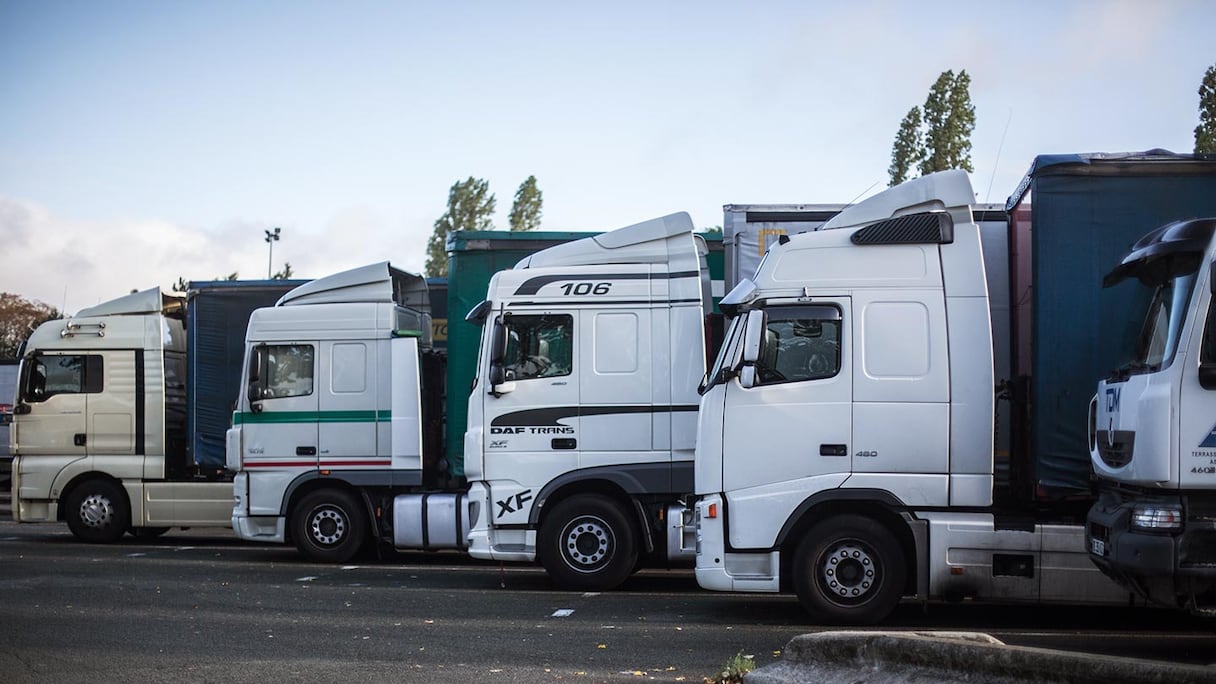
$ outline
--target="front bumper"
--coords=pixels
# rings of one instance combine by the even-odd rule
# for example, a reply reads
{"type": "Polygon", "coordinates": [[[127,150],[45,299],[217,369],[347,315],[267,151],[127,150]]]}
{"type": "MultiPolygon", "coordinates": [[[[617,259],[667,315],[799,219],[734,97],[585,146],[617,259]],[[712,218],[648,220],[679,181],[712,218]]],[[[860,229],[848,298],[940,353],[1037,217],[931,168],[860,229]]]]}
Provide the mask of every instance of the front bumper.
{"type": "Polygon", "coordinates": [[[778,551],[772,550],[745,552],[731,552],[727,550],[725,522],[726,510],[723,497],[719,494],[711,494],[702,497],[695,502],[694,523],[696,527],[696,577],[699,585],[706,590],[774,593],[780,591],[780,556],[778,551]]]}
{"type": "Polygon", "coordinates": [[[494,527],[491,524],[492,503],[489,489],[484,482],[476,481],[470,484],[468,496],[472,510],[477,511],[472,517],[472,525],[467,539],[468,543],[467,552],[471,557],[484,560],[531,562],[536,560],[536,534],[534,530],[494,527]]]}
{"type": "Polygon", "coordinates": [[[233,479],[233,507],[231,519],[232,527],[238,538],[244,540],[271,543],[285,543],[286,518],[282,516],[251,516],[248,512],[249,497],[248,472],[239,472],[233,479]]]}
{"type": "Polygon", "coordinates": [[[1167,503],[1182,503],[1184,514],[1183,528],[1172,533],[1144,531],[1131,527],[1132,511],[1137,504],[1145,502],[1146,497],[1105,489],[1088,513],[1085,540],[1091,559],[1104,574],[1151,602],[1175,608],[1197,608],[1216,606],[1216,521],[1195,513],[1205,507],[1199,501],[1191,502],[1192,497],[1176,496],[1169,500],[1154,496],[1152,500],[1167,503]]]}

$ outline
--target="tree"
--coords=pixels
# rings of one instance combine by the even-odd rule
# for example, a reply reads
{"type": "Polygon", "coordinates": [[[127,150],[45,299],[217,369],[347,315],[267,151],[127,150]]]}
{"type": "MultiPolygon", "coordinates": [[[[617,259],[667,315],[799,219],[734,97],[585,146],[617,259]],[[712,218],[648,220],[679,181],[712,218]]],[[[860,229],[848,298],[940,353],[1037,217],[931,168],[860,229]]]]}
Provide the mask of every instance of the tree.
{"type": "Polygon", "coordinates": [[[62,314],[57,309],[44,303],[11,293],[3,292],[0,296],[0,358],[10,358],[16,356],[21,345],[35,328],[45,321],[62,318],[62,314]]]}
{"type": "Polygon", "coordinates": [[[294,272],[290,263],[286,261],[282,270],[273,274],[272,279],[277,280],[288,280],[293,276],[294,272]]]}
{"type": "Polygon", "coordinates": [[[910,110],[901,123],[892,150],[892,161],[888,170],[891,186],[907,179],[912,166],[916,164],[921,175],[952,169],[974,170],[970,158],[971,145],[970,138],[975,126],[975,111],[969,96],[970,77],[964,69],[956,75],[951,69],[939,75],[922,107],[910,110]]]}
{"type": "Polygon", "coordinates": [[[919,107],[914,106],[905,116],[900,125],[893,147],[889,169],[889,186],[895,186],[907,180],[913,167],[921,161],[924,155],[923,138],[920,130],[921,122],[921,115],[919,107]]]}
{"type": "Polygon", "coordinates": [[[538,188],[535,176],[530,175],[519,187],[515,195],[513,205],[509,215],[510,230],[514,232],[534,230],[540,226],[542,212],[543,194],[538,188]]]}
{"type": "Polygon", "coordinates": [[[957,76],[950,70],[942,73],[932,87],[923,108],[923,117],[926,130],[924,136],[925,154],[920,164],[921,175],[951,169],[973,170],[970,158],[971,143],[970,137],[975,125],[975,112],[969,96],[970,78],[963,69],[957,76]]]}
{"type": "Polygon", "coordinates": [[[464,230],[493,230],[492,217],[496,207],[496,197],[488,191],[488,181],[470,177],[464,181],[459,181],[450,187],[447,210],[434,224],[434,232],[428,243],[425,270],[427,277],[446,277],[448,270],[448,261],[446,251],[446,242],[449,233],[464,230]]]}
{"type": "Polygon", "coordinates": [[[1199,89],[1199,114],[1200,124],[1194,129],[1195,139],[1194,154],[1216,154],[1216,64],[1207,69],[1199,89]]]}

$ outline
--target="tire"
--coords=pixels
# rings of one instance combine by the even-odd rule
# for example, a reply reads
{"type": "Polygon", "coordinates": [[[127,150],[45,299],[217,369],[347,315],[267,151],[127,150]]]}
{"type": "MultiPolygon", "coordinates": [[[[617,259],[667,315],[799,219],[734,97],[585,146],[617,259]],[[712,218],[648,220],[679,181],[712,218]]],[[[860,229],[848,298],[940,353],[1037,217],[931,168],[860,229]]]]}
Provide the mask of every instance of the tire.
{"type": "Polygon", "coordinates": [[[93,543],[112,543],[121,538],[130,527],[130,506],[124,488],[110,480],[92,479],[75,486],[64,500],[64,516],[70,530],[80,540],[93,543]]]}
{"type": "Polygon", "coordinates": [[[170,527],[140,527],[131,529],[133,536],[140,541],[153,541],[169,531],[170,527]]]}
{"type": "Polygon", "coordinates": [[[618,587],[632,572],[639,558],[634,527],[621,507],[611,499],[600,495],[580,495],[565,500],[557,504],[541,524],[538,558],[554,582],[563,589],[583,591],[603,591],[618,587]]]}
{"type": "Polygon", "coordinates": [[[892,613],[902,597],[906,574],[904,557],[898,541],[890,530],[872,519],[857,515],[842,515],[823,520],[810,529],[796,551],[792,568],[794,584],[799,601],[814,620],[830,624],[868,625],[880,622],[892,613]]]}
{"type": "Polygon", "coordinates": [[[304,496],[293,509],[289,523],[295,544],[300,552],[310,560],[321,562],[340,563],[349,561],[358,553],[366,540],[366,518],[358,498],[346,491],[331,489],[315,491],[304,496]]]}

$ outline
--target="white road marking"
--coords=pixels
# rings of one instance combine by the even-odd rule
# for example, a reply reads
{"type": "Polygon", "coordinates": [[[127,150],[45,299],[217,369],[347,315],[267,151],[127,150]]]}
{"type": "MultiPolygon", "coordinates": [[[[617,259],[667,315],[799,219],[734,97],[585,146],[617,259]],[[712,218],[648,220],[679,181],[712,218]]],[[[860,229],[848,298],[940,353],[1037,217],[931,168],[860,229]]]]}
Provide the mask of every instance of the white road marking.
{"type": "Polygon", "coordinates": [[[559,609],[554,612],[550,617],[568,617],[574,613],[574,609],[567,609],[559,609]]]}

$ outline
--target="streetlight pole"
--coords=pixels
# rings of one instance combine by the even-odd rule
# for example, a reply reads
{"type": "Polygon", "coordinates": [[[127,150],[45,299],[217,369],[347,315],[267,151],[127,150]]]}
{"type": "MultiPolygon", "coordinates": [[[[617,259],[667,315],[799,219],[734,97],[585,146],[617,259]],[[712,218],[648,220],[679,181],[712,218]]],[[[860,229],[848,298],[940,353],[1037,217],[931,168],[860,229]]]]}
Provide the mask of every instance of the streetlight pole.
{"type": "Polygon", "coordinates": [[[269,246],[268,266],[267,275],[268,280],[272,278],[273,248],[274,242],[280,240],[281,228],[275,227],[272,231],[268,229],[264,231],[265,233],[265,240],[269,246]]]}

